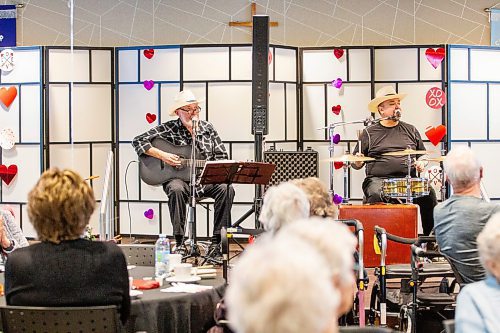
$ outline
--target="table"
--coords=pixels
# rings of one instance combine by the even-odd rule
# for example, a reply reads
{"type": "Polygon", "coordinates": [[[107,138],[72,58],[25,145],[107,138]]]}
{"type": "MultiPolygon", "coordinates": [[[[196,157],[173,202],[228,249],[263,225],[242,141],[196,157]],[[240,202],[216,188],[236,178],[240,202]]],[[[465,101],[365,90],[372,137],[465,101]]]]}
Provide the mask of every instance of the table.
{"type": "MultiPolygon", "coordinates": [[[[215,279],[200,280],[198,283],[202,285],[209,285],[215,288],[194,294],[184,293],[168,293],[160,292],[161,289],[143,290],[143,294],[137,298],[132,300],[130,317],[121,332],[134,333],[140,331],[151,333],[172,333],[176,332],[183,333],[193,332],[194,333],[203,332],[204,333],[215,324],[213,317],[216,305],[220,300],[224,293],[226,285],[222,276],[215,279]]],[[[154,267],[138,266],[128,271],[129,275],[136,279],[140,279],[144,277],[150,277],[154,275],[154,267]]],[[[5,305],[5,298],[3,295],[0,299],[0,305],[5,305]]],[[[0,273],[0,282],[4,283],[4,273],[0,273]]],[[[165,283],[162,288],[169,287],[165,283]]]]}

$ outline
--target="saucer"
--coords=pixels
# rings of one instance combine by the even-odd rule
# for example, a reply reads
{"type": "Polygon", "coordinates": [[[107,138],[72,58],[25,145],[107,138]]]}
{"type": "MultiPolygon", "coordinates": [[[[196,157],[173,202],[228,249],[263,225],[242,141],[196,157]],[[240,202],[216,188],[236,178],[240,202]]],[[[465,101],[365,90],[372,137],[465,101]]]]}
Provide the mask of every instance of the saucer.
{"type": "Polygon", "coordinates": [[[170,282],[192,283],[202,280],[200,276],[192,275],[194,276],[180,277],[173,276],[165,278],[165,281],[170,282]]]}
{"type": "Polygon", "coordinates": [[[143,294],[143,292],[138,290],[130,290],[129,293],[131,298],[137,298],[138,296],[143,294]]]}

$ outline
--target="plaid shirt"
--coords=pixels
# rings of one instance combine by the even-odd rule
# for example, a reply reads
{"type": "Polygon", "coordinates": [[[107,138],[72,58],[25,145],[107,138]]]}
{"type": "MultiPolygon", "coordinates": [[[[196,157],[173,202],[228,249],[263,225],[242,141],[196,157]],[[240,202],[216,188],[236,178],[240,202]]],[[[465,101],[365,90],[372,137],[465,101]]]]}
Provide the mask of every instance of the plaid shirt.
{"type": "MultiPolygon", "coordinates": [[[[140,156],[153,147],[151,143],[155,138],[159,137],[174,145],[192,145],[192,139],[191,134],[182,123],[180,119],[176,119],[161,124],[138,136],[133,139],[132,144],[137,154],[140,156]]],[[[200,120],[196,139],[197,149],[202,155],[204,159],[211,160],[219,160],[228,159],[228,155],[220,137],[212,124],[204,120],[200,120]]],[[[204,193],[200,186],[197,190],[199,197],[204,193]]]]}
{"type": "MultiPolygon", "coordinates": [[[[151,143],[153,139],[159,137],[174,145],[192,145],[192,139],[191,134],[182,123],[180,119],[176,119],[164,123],[151,129],[145,133],[134,138],[132,144],[136,152],[139,156],[143,154],[152,147],[151,143]]],[[[228,159],[228,155],[221,139],[211,123],[200,119],[197,135],[197,148],[206,160],[215,160],[228,159]]]]}

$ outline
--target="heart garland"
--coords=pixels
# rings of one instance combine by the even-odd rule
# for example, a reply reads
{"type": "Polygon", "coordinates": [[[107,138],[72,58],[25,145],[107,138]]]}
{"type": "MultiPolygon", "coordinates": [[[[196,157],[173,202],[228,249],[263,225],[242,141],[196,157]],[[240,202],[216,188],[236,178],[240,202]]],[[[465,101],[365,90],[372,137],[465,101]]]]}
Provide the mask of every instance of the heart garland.
{"type": "Polygon", "coordinates": [[[441,141],[446,134],[446,128],[444,125],[440,125],[436,127],[434,127],[430,126],[426,128],[426,132],[425,133],[427,137],[434,146],[437,146],[441,141]]]}
{"type": "Polygon", "coordinates": [[[154,114],[148,113],[147,112],[146,117],[147,122],[151,124],[152,123],[156,120],[157,116],[154,114]]]}
{"type": "Polygon", "coordinates": [[[342,203],[343,199],[343,197],[337,194],[334,194],[333,199],[333,203],[336,205],[338,205],[342,203]]]}
{"type": "Polygon", "coordinates": [[[7,167],[6,165],[2,164],[0,166],[0,178],[4,181],[6,185],[9,185],[17,174],[18,173],[18,169],[17,165],[13,164],[7,167]]]}
{"type": "Polygon", "coordinates": [[[336,79],[331,82],[332,86],[338,89],[340,89],[342,86],[343,82],[341,78],[338,78],[336,79]]]}
{"type": "Polygon", "coordinates": [[[148,59],[151,59],[154,55],[154,49],[145,49],[143,52],[144,56],[148,59]]]}
{"type": "Polygon", "coordinates": [[[331,108],[332,112],[336,115],[339,115],[341,111],[341,109],[342,109],[340,105],[335,105],[337,106],[332,106],[332,110],[331,108]]]}
{"type": "Polygon", "coordinates": [[[333,144],[337,144],[339,143],[341,139],[340,134],[336,133],[338,134],[336,134],[331,137],[331,140],[333,144]]]}
{"type": "Polygon", "coordinates": [[[344,166],[344,162],[334,162],[334,168],[337,170],[343,167],[344,166]]]}
{"type": "Polygon", "coordinates": [[[153,80],[145,80],[143,84],[145,88],[149,91],[150,90],[154,87],[154,83],[155,84],[153,80]]]}
{"type": "Polygon", "coordinates": [[[441,63],[445,57],[445,49],[443,48],[438,48],[435,50],[432,48],[428,48],[425,53],[427,59],[432,66],[436,69],[441,63]]]}
{"type": "Polygon", "coordinates": [[[17,88],[14,86],[12,86],[7,89],[3,87],[1,88],[0,89],[0,100],[7,108],[10,107],[10,106],[17,96],[17,88]]]}
{"type": "Polygon", "coordinates": [[[334,56],[338,59],[342,58],[344,54],[344,50],[342,49],[334,49],[333,54],[334,52],[334,56]]]}
{"type": "Polygon", "coordinates": [[[154,217],[154,211],[153,209],[149,209],[144,212],[144,215],[147,219],[152,220],[154,217]]]}
{"type": "Polygon", "coordinates": [[[0,147],[7,150],[11,149],[14,147],[16,140],[16,136],[14,132],[11,128],[5,128],[0,131],[0,147]]]}

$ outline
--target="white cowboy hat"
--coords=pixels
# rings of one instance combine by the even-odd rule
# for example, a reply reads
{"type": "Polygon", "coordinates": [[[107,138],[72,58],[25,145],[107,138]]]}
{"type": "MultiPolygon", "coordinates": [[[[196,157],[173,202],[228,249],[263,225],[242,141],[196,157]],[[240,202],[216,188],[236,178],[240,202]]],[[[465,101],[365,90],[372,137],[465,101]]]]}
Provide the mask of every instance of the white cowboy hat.
{"type": "Polygon", "coordinates": [[[183,107],[184,106],[194,103],[199,103],[203,102],[202,100],[198,100],[195,96],[191,90],[186,89],[177,93],[177,95],[175,96],[173,104],[169,107],[169,115],[171,116],[175,116],[176,114],[176,110],[183,107]]]}
{"type": "Polygon", "coordinates": [[[393,86],[384,86],[377,91],[374,99],[373,99],[369,102],[368,107],[369,111],[373,113],[377,113],[378,111],[378,106],[385,101],[393,99],[400,99],[400,100],[404,99],[407,95],[407,94],[397,94],[393,86]]]}

